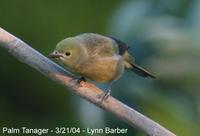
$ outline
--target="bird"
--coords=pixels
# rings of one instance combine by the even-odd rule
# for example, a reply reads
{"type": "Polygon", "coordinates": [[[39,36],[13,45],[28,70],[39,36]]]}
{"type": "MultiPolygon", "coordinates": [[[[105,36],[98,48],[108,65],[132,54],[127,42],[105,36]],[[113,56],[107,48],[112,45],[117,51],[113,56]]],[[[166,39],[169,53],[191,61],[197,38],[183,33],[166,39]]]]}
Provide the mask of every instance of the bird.
{"type": "Polygon", "coordinates": [[[143,68],[138,65],[134,63],[134,57],[128,52],[129,46],[125,43],[120,40],[113,37],[104,36],[99,34],[91,33],[85,33],[75,36],[66,38],[60,41],[56,46],[55,50],[51,53],[49,55],[50,58],[55,59],[68,70],[75,74],[79,75],[81,80],[89,79],[98,83],[109,83],[109,88],[102,98],[103,100],[107,99],[110,95],[113,82],[119,79],[126,70],[130,70],[142,77],[146,77],[155,78],[155,76],[143,68]]]}

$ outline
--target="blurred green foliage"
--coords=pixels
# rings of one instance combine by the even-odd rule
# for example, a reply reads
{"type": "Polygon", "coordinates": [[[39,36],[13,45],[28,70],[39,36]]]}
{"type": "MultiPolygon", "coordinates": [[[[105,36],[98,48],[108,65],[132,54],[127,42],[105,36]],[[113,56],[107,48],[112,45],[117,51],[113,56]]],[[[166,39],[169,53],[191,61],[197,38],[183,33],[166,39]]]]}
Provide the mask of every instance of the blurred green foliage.
{"type": "MultiPolygon", "coordinates": [[[[171,130],[178,135],[185,136],[197,136],[200,132],[200,71],[199,73],[200,65],[199,61],[200,51],[199,41],[200,29],[200,18],[199,14],[200,4],[199,0],[123,0],[103,0],[99,1],[85,0],[60,0],[56,1],[50,0],[37,0],[33,1],[21,0],[16,1],[6,0],[0,0],[0,26],[20,38],[45,55],[53,50],[57,42],[64,38],[86,32],[91,32],[114,36],[125,41],[131,46],[130,51],[136,58],[136,62],[156,74],[157,79],[153,81],[150,79],[143,79],[128,72],[118,81],[114,85],[112,95],[171,130]]],[[[0,115],[0,128],[4,126],[15,127],[26,126],[32,128],[53,128],[61,126],[75,126],[84,128],[91,127],[102,127],[106,126],[113,127],[128,128],[128,135],[133,135],[142,136],[144,135],[111,115],[81,99],[69,92],[57,84],[26,65],[21,63],[2,49],[0,49],[0,60],[1,64],[0,71],[0,106],[1,110],[0,115]]],[[[87,135],[83,133],[80,135],[87,135]]]]}

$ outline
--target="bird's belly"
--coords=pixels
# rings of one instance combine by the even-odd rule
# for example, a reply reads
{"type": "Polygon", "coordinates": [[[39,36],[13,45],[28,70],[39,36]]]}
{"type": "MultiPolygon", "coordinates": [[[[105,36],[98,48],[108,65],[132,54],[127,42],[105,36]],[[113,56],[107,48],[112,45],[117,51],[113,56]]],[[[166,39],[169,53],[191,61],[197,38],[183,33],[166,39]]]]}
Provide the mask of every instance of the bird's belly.
{"type": "Polygon", "coordinates": [[[121,58],[107,58],[98,60],[94,61],[91,61],[87,63],[84,64],[79,73],[85,77],[95,81],[97,82],[101,82],[101,83],[105,82],[109,82],[115,80],[116,80],[120,77],[124,70],[124,66],[122,61],[121,58]]]}

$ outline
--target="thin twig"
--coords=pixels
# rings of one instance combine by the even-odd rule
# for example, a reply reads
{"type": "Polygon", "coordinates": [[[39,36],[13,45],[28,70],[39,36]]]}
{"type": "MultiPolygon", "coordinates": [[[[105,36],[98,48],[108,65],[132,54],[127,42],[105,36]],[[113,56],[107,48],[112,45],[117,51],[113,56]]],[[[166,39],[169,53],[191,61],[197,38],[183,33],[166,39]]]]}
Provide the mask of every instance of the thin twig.
{"type": "Polygon", "coordinates": [[[70,73],[52,61],[47,58],[37,51],[32,48],[28,45],[16,37],[9,33],[4,30],[0,27],[0,47],[4,48],[10,53],[16,57],[19,60],[24,63],[25,63],[30,66],[37,70],[49,78],[69,89],[74,93],[81,97],[102,108],[107,111],[111,112],[112,113],[120,119],[125,121],[125,122],[138,129],[150,136],[177,136],[171,132],[157,123],[145,116],[140,113],[117,100],[111,96],[105,101],[101,103],[101,99],[98,96],[102,94],[104,92],[98,88],[94,85],[90,83],[86,82],[82,82],[79,86],[76,82],[74,78],[70,75],[70,73]]]}

